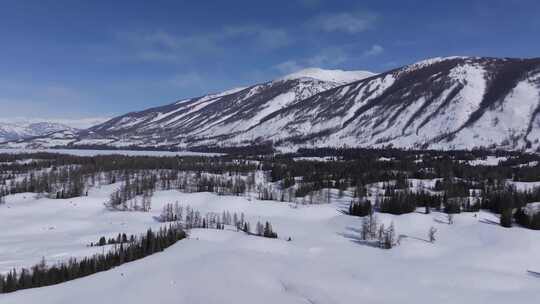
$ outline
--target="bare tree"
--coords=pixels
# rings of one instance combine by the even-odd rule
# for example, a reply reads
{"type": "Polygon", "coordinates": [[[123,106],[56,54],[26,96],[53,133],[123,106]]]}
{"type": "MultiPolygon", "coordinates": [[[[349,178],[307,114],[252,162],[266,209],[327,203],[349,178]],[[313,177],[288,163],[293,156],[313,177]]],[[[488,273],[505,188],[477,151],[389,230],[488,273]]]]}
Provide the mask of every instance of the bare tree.
{"type": "Polygon", "coordinates": [[[429,230],[428,235],[429,242],[434,243],[436,240],[435,233],[436,235],[437,229],[433,227],[432,226],[429,230]]]}

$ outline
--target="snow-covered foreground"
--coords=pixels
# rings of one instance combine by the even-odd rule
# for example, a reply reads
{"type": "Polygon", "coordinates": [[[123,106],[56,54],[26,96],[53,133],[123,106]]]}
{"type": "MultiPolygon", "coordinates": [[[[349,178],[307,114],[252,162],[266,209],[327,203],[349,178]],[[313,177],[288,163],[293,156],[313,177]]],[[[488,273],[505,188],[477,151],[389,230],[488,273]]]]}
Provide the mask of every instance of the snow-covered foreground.
{"type": "Polygon", "coordinates": [[[179,242],[161,253],[88,277],[53,286],[0,295],[0,304],[21,303],[178,303],[516,303],[528,302],[540,296],[540,278],[528,275],[527,270],[540,270],[540,232],[515,227],[508,230],[488,222],[497,218],[489,213],[464,213],[454,216],[454,225],[448,225],[444,214],[434,212],[428,215],[417,213],[399,216],[378,214],[378,219],[388,225],[393,220],[398,234],[407,235],[396,248],[385,250],[363,245],[358,241],[361,219],[341,214],[342,204],[303,206],[294,209],[287,203],[249,200],[244,197],[219,196],[208,193],[185,194],[174,191],[162,191],[155,193],[151,213],[105,211],[103,204],[114,185],[92,190],[89,197],[65,200],[33,199],[31,194],[21,194],[8,197],[8,203],[0,207],[0,270],[5,271],[13,267],[27,266],[38,262],[43,255],[50,262],[68,257],[89,254],[94,250],[84,246],[102,235],[113,236],[119,232],[138,233],[159,225],[154,219],[165,203],[178,201],[202,212],[213,211],[244,212],[252,225],[258,220],[270,220],[279,236],[277,240],[251,236],[232,230],[192,230],[190,238],[179,242]],[[430,226],[438,228],[436,244],[426,242],[430,226]]]}

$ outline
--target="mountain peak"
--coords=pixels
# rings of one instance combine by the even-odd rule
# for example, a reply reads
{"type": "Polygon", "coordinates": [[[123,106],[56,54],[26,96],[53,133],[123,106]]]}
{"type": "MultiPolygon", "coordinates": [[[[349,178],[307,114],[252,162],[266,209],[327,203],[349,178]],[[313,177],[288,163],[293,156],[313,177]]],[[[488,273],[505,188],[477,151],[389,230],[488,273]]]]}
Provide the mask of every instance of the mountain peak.
{"type": "Polygon", "coordinates": [[[459,59],[465,59],[470,58],[472,57],[460,56],[450,56],[446,57],[435,57],[422,60],[411,64],[406,66],[405,70],[409,71],[428,66],[433,65],[433,64],[445,61],[459,59]]]}
{"type": "Polygon", "coordinates": [[[328,82],[343,83],[343,84],[352,82],[367,78],[377,74],[367,71],[346,71],[337,69],[333,70],[329,70],[313,67],[311,67],[289,74],[277,79],[277,81],[293,80],[295,79],[310,78],[328,82]]]}

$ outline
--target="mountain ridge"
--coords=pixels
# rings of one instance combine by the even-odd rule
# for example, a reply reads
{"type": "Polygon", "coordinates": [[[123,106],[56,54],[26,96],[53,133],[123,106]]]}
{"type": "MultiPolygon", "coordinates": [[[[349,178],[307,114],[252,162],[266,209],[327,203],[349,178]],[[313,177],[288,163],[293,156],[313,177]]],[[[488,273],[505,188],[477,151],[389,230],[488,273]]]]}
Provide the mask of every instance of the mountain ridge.
{"type": "MultiPolygon", "coordinates": [[[[540,147],[540,58],[508,58],[451,56],[431,58],[378,74],[363,72],[330,71],[319,69],[309,69],[290,74],[272,81],[226,92],[187,99],[163,106],[122,115],[68,138],[63,145],[73,146],[97,143],[116,147],[127,146],[188,148],[194,146],[237,146],[271,142],[280,149],[288,150],[300,147],[340,146],[357,147],[379,147],[453,149],[494,148],[537,151],[540,147]],[[357,75],[358,79],[346,79],[350,75],[357,75]],[[314,75],[327,80],[315,79],[314,75]]],[[[48,145],[44,139],[41,144],[48,145]]]]}
{"type": "Polygon", "coordinates": [[[19,121],[15,122],[0,122],[0,142],[4,142],[8,141],[19,140],[33,137],[46,135],[60,131],[69,130],[73,131],[77,129],[71,127],[64,124],[53,122],[46,121],[34,122],[26,122],[19,121]]]}

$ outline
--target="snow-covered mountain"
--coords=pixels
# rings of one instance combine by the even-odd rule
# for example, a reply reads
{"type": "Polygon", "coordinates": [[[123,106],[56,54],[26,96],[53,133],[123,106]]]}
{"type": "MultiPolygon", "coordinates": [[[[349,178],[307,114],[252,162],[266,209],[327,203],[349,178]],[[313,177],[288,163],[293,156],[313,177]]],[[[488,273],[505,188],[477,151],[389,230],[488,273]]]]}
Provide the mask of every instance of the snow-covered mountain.
{"type": "Polygon", "coordinates": [[[512,59],[457,57],[429,59],[367,79],[323,92],[294,105],[274,113],[241,136],[277,141],[282,145],[337,146],[360,146],[364,147],[389,146],[408,148],[465,149],[480,147],[495,147],[512,150],[521,149],[537,150],[540,146],[540,59],[512,59]]]}
{"type": "Polygon", "coordinates": [[[38,136],[42,136],[57,132],[66,130],[75,131],[75,129],[60,123],[42,121],[44,122],[15,121],[11,122],[0,122],[0,142],[19,140],[38,136]]]}
{"type": "Polygon", "coordinates": [[[126,146],[186,146],[209,142],[219,143],[235,135],[240,134],[257,125],[267,116],[286,107],[293,105],[316,94],[351,82],[374,76],[372,72],[356,71],[326,70],[311,68],[282,77],[276,80],[243,88],[238,88],[215,94],[211,94],[195,98],[182,100],[171,104],[119,116],[82,132],[63,132],[21,143],[15,143],[10,146],[47,147],[69,145],[109,145],[117,147],[126,146]]]}
{"type": "Polygon", "coordinates": [[[24,144],[34,146],[73,145],[147,146],[167,146],[184,147],[206,145],[243,145],[270,141],[282,149],[292,149],[303,146],[400,147],[407,148],[470,149],[480,147],[494,147],[513,150],[538,150],[540,145],[540,58],[524,59],[469,57],[447,57],[426,60],[376,75],[368,72],[353,72],[307,69],[263,84],[176,102],[172,104],[120,116],[82,132],[71,134],[56,134],[54,140],[48,137],[24,144]]]}

